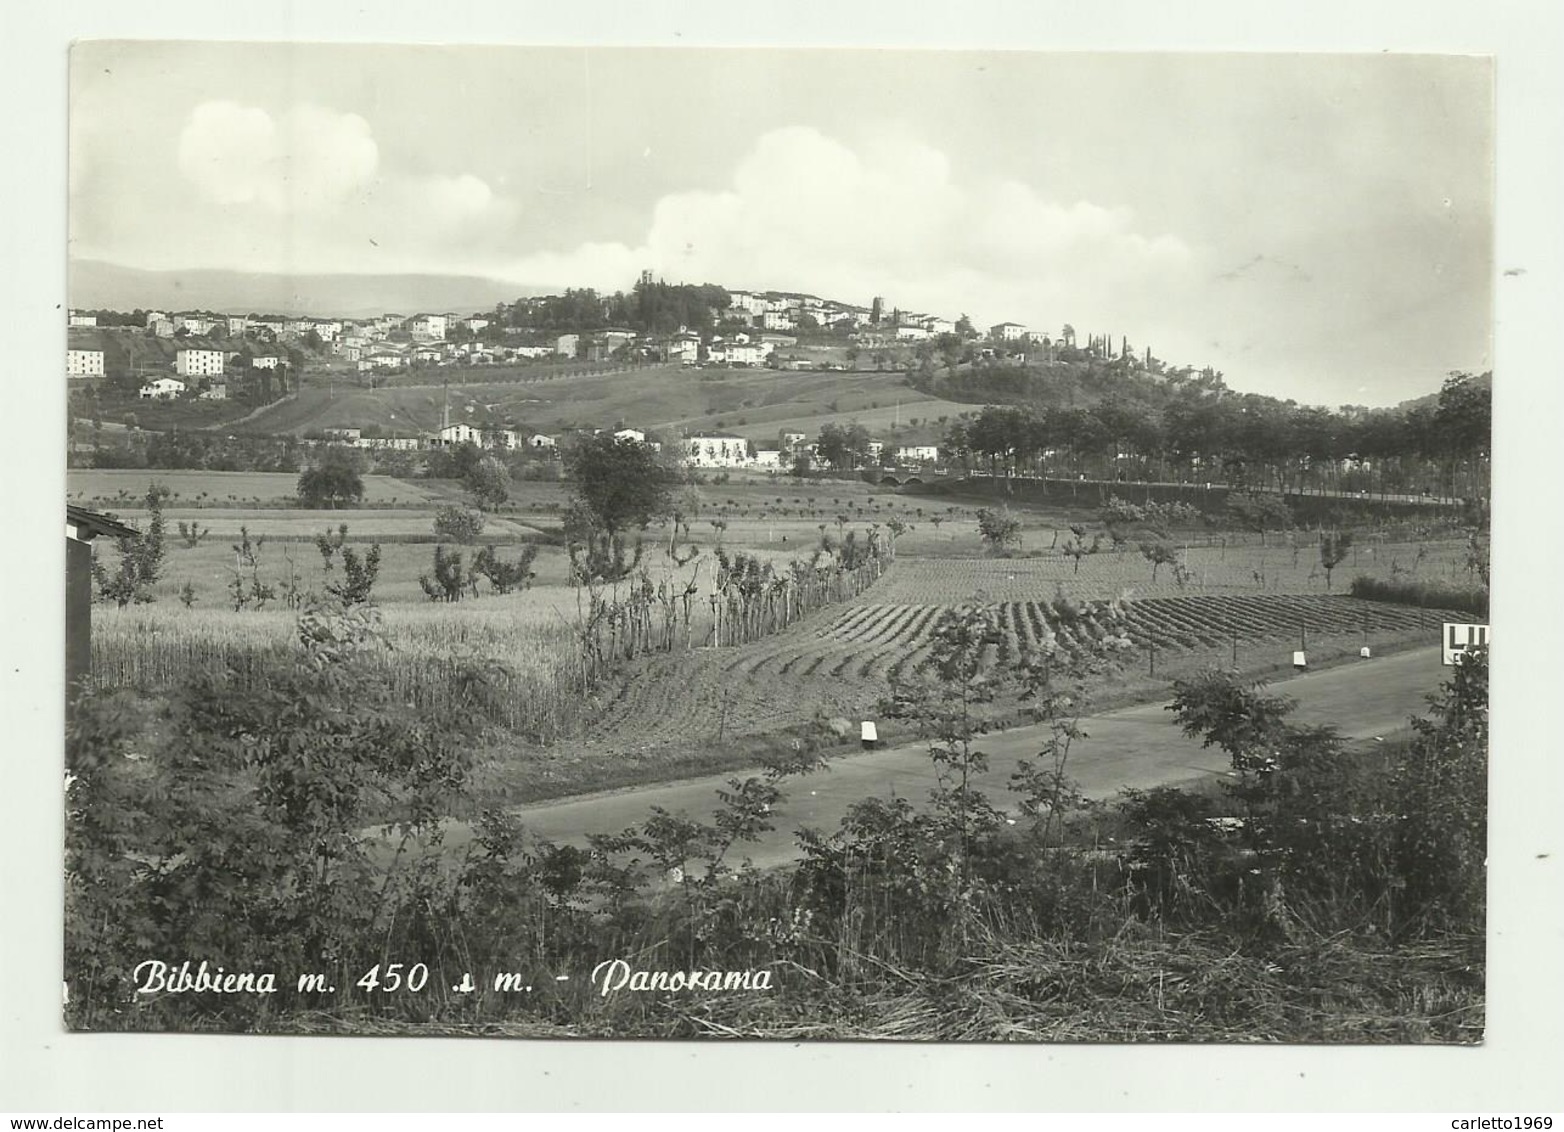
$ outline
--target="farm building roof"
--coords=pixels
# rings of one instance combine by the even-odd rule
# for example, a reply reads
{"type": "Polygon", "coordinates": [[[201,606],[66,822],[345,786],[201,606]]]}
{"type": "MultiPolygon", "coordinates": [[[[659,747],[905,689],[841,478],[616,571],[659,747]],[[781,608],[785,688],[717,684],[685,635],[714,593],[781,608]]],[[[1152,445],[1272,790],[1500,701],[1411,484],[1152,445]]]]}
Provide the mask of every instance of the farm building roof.
{"type": "Polygon", "coordinates": [[[108,516],[71,504],[67,504],[67,522],[88,538],[103,535],[115,537],[129,537],[137,533],[134,529],[108,516]]]}

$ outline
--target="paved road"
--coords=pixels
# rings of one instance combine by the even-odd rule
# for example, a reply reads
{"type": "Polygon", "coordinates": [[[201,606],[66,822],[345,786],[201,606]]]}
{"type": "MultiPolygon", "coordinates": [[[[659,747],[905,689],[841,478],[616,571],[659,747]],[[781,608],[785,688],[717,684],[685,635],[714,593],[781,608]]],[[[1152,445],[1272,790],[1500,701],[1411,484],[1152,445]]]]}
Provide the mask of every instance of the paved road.
{"type": "MultiPolygon", "coordinates": [[[[1425,713],[1426,698],[1445,678],[1440,649],[1428,647],[1277,681],[1274,690],[1298,700],[1295,722],[1334,725],[1345,737],[1366,738],[1403,729],[1409,715],[1425,713]]],[[[1088,737],[1072,751],[1069,772],[1089,797],[1109,797],[1125,787],[1148,788],[1185,782],[1227,769],[1227,756],[1183,735],[1162,703],[1105,712],[1083,721],[1088,737]]],[[[924,745],[915,744],[850,756],[831,762],[829,770],[791,781],[774,830],[760,842],[743,846],[740,853],[764,868],[795,858],[794,831],[805,826],[833,830],[852,804],[866,797],[900,795],[922,802],[935,780],[924,745]]],[[[718,775],[662,785],[526,806],[515,811],[534,833],[560,843],[583,844],[585,833],[619,831],[644,819],[652,805],[706,819],[714,808],[716,791],[731,775],[718,775]]],[[[988,754],[991,770],[977,782],[999,805],[1019,757],[1034,756],[1047,728],[1034,726],[984,736],[980,748],[988,754]]],[[[468,829],[458,825],[447,831],[447,846],[458,847],[468,839],[468,829]]]]}

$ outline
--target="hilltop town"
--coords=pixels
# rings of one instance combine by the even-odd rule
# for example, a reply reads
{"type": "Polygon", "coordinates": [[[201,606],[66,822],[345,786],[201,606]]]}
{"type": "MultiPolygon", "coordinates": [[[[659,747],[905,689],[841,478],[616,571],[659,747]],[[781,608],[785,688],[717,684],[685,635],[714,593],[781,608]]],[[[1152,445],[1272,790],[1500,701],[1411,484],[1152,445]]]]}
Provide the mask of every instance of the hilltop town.
{"type": "MultiPolygon", "coordinates": [[[[437,381],[445,388],[550,376],[591,376],[664,367],[870,375],[983,361],[1018,360],[1055,351],[1054,337],[1011,321],[980,330],[968,319],[899,309],[878,296],[864,306],[801,293],[665,284],[644,274],[630,294],[599,295],[589,289],[521,299],[486,312],[392,313],[361,319],[188,311],[70,311],[66,373],[73,392],[81,394],[95,420],[130,407],[142,428],[222,425],[297,395],[307,384],[324,382],[370,390],[437,381]],[[204,405],[200,417],[177,416],[172,405],[204,405]]],[[[309,430],[316,438],[360,448],[416,450],[463,444],[547,454],[558,450],[561,431],[527,428],[507,419],[452,419],[449,394],[439,407],[439,421],[387,431],[372,421],[339,421],[309,430]]],[[[724,428],[655,429],[649,421],[593,423],[659,447],[669,444],[690,467],[792,470],[800,459],[819,460],[818,442],[797,428],[782,428],[759,439],[724,428]]],[[[883,440],[866,434],[851,436],[853,462],[925,467],[938,463],[939,447],[933,434],[883,440]]],[[[1073,330],[1066,326],[1059,344],[1073,346],[1073,330]]]]}

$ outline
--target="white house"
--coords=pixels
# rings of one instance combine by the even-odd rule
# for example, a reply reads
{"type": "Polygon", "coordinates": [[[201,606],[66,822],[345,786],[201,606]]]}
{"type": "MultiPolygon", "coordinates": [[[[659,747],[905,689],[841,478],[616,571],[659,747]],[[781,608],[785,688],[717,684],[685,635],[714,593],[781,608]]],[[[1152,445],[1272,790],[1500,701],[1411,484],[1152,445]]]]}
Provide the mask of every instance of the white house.
{"type": "Polygon", "coordinates": [[[939,455],[939,448],[934,445],[903,445],[897,449],[897,458],[899,462],[911,464],[933,463],[938,461],[939,455]]]}
{"type": "Polygon", "coordinates": [[[511,349],[515,356],[530,359],[535,359],[550,356],[556,354],[556,348],[536,345],[521,345],[511,349]]]}
{"type": "Polygon", "coordinates": [[[416,450],[421,446],[421,438],[415,437],[361,437],[355,446],[360,448],[375,449],[416,450]]]}
{"type": "MultiPolygon", "coordinates": [[[[394,368],[404,367],[407,363],[406,357],[395,352],[383,351],[371,355],[367,360],[371,368],[381,367],[394,368]]],[[[362,367],[364,359],[361,359],[360,363],[362,367]]]]}
{"type": "Polygon", "coordinates": [[[621,440],[632,440],[638,443],[645,443],[646,439],[646,435],[643,431],[631,428],[624,428],[613,433],[613,436],[616,441],[621,440]]]}
{"type": "Polygon", "coordinates": [[[483,430],[468,423],[454,423],[443,427],[436,433],[435,444],[443,446],[450,446],[467,443],[483,446],[483,430]]]}
{"type": "Polygon", "coordinates": [[[564,334],[557,338],[554,352],[559,356],[569,358],[575,358],[579,351],[580,336],[576,334],[564,334]]]}
{"type": "Polygon", "coordinates": [[[759,365],[768,351],[761,344],[735,342],[728,346],[726,352],[726,359],[729,365],[759,365]]]}
{"type": "Polygon", "coordinates": [[[186,315],[181,314],[173,316],[174,329],[184,329],[193,335],[205,335],[211,332],[216,324],[214,320],[198,315],[186,315]]]}
{"type": "Polygon", "coordinates": [[[785,310],[767,310],[762,317],[763,329],[779,331],[790,330],[796,328],[796,320],[792,311],[784,309],[785,310]]]}
{"type": "Polygon", "coordinates": [[[780,469],[782,465],[782,453],[778,450],[761,449],[756,451],[752,466],[757,468],[769,470],[780,469]]]}
{"type": "Polygon", "coordinates": [[[275,370],[284,364],[284,360],[281,356],[269,354],[263,354],[252,357],[252,368],[275,370]]]}
{"type": "Polygon", "coordinates": [[[895,331],[898,340],[928,340],[931,336],[929,330],[920,325],[898,325],[895,331]]]}
{"type": "Polygon", "coordinates": [[[990,327],[990,338],[1002,341],[1014,341],[1019,340],[1026,336],[1027,331],[1024,325],[1011,322],[1004,322],[990,327]]]}
{"type": "Polygon", "coordinates": [[[244,335],[247,329],[248,321],[245,316],[226,316],[225,320],[227,333],[231,337],[240,337],[244,335]]]}
{"type": "Polygon", "coordinates": [[[536,450],[547,449],[552,450],[557,448],[557,439],[543,434],[535,434],[526,439],[527,446],[536,450]]]}
{"type": "Polygon", "coordinates": [[[175,329],[172,319],[160,316],[155,318],[148,316],[147,326],[156,337],[168,338],[173,336],[175,329]]]}
{"type": "Polygon", "coordinates": [[[68,325],[71,327],[97,327],[97,319],[95,315],[74,311],[70,311],[68,317],[68,325]]]}
{"type": "Polygon", "coordinates": [[[474,316],[461,320],[464,327],[471,332],[476,334],[490,325],[492,320],[487,318],[474,316]]]}
{"type": "Polygon", "coordinates": [[[100,349],[67,349],[66,376],[101,376],[105,374],[104,351],[100,349]]]}
{"type": "Polygon", "coordinates": [[[730,292],[729,314],[749,321],[756,317],[764,315],[767,309],[767,301],[761,296],[753,293],[741,291],[730,292]]]}
{"type": "Polygon", "coordinates": [[[693,466],[703,468],[729,468],[746,466],[749,462],[749,442],[743,438],[731,435],[715,436],[692,436],[682,442],[682,454],[687,462],[693,466]]]}
{"type": "Polygon", "coordinates": [[[932,335],[936,336],[955,333],[955,323],[951,320],[935,316],[929,316],[923,323],[924,327],[932,335]]]}
{"type": "Polygon", "coordinates": [[[669,350],[669,360],[690,363],[696,362],[699,357],[700,340],[698,335],[688,332],[683,332],[674,336],[670,343],[669,350]]]}
{"type": "Polygon", "coordinates": [[[176,373],[181,376],[221,376],[224,372],[224,352],[220,350],[193,348],[184,348],[176,351],[175,365],[176,373]]]}
{"type": "Polygon", "coordinates": [[[435,314],[420,314],[413,317],[409,324],[408,328],[413,337],[422,339],[441,340],[445,338],[447,331],[447,316],[435,314]]]}
{"type": "Polygon", "coordinates": [[[155,379],[140,387],[139,396],[144,399],[173,399],[184,393],[187,387],[186,383],[173,378],[164,377],[155,379]]]}

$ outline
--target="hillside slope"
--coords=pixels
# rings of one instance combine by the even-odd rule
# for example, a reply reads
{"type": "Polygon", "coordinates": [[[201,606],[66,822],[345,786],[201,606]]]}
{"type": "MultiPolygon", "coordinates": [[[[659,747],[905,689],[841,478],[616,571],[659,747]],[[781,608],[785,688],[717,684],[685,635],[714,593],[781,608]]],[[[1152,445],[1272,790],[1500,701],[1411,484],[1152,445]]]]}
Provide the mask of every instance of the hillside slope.
{"type": "Polygon", "coordinates": [[[671,433],[722,430],[770,445],[783,427],[813,434],[825,421],[859,419],[870,428],[884,430],[899,422],[905,442],[934,428],[939,416],[953,416],[969,408],[910,389],[900,373],[780,372],[761,369],[706,369],[654,367],[614,374],[563,377],[540,374],[529,380],[474,383],[462,371],[429,371],[430,384],[398,385],[372,389],[310,377],[296,398],[267,408],[245,423],[245,432],[298,433],[329,427],[375,427],[406,435],[438,429],[447,392],[438,376],[450,372],[451,419],[480,425],[507,424],[546,431],[560,428],[628,426],[671,433]]]}

